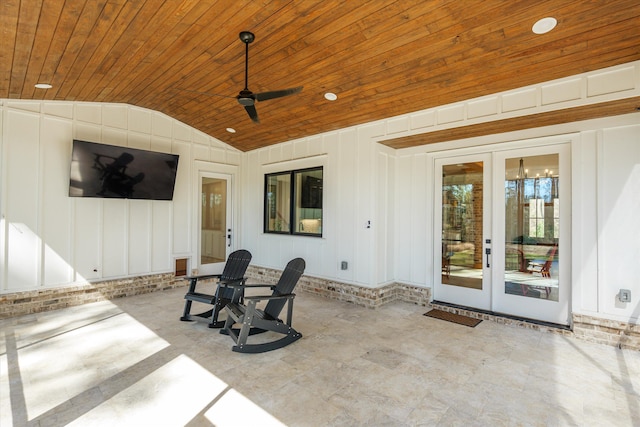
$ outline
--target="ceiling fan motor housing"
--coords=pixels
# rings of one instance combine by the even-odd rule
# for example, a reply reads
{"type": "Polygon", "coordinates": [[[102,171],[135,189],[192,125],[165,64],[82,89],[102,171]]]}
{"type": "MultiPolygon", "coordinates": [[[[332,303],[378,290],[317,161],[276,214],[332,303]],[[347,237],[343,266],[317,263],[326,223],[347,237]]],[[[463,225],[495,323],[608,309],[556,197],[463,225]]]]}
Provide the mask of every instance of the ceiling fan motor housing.
{"type": "Polygon", "coordinates": [[[251,91],[248,91],[242,90],[237,97],[239,103],[244,106],[250,106],[255,104],[255,97],[251,91]]]}

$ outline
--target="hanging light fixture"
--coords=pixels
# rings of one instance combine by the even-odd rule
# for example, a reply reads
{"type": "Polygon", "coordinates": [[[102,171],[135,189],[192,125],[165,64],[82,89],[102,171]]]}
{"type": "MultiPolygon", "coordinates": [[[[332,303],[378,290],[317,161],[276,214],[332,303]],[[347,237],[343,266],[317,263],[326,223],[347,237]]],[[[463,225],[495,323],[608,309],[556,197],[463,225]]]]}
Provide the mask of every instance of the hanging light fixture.
{"type": "Polygon", "coordinates": [[[519,168],[517,178],[525,179],[525,171],[524,166],[523,159],[522,157],[519,161],[519,168]]]}
{"type": "Polygon", "coordinates": [[[522,157],[519,161],[519,166],[516,184],[517,221],[516,224],[517,229],[520,234],[518,243],[522,245],[524,241],[524,229],[525,225],[524,216],[524,184],[526,176],[526,172],[524,168],[524,161],[522,157]]]}

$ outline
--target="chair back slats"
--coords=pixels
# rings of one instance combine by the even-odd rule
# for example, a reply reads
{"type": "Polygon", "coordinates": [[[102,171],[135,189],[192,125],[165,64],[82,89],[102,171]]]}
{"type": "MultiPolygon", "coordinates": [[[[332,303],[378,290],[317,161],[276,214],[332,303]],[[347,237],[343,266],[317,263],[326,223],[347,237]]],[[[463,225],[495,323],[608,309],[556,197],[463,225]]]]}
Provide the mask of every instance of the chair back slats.
{"type": "MultiPolygon", "coordinates": [[[[296,258],[288,262],[274,290],[273,295],[286,295],[292,293],[298,281],[304,272],[306,264],[303,258],[296,258]]],[[[280,313],[286,304],[286,299],[270,300],[264,309],[264,313],[275,319],[279,317],[280,313]]]]}
{"type": "Polygon", "coordinates": [[[223,271],[220,277],[221,281],[239,280],[243,278],[245,273],[252,258],[251,252],[241,249],[231,253],[228,258],[223,271]]]}
{"type": "Polygon", "coordinates": [[[543,265],[542,268],[540,272],[543,277],[551,278],[551,273],[550,271],[557,251],[558,246],[554,245],[547,253],[547,259],[543,265]]]}
{"type": "Polygon", "coordinates": [[[218,316],[221,310],[232,300],[238,298],[242,299],[244,290],[239,290],[240,294],[236,295],[234,288],[225,285],[225,282],[234,282],[243,281],[245,273],[252,258],[251,252],[242,249],[234,251],[230,254],[225,264],[222,274],[206,274],[199,276],[193,276],[188,278],[190,281],[189,290],[185,296],[185,304],[181,321],[192,321],[191,313],[192,301],[213,305],[212,309],[199,314],[195,314],[195,316],[211,319],[209,326],[211,328],[219,328],[223,326],[224,322],[218,320],[218,316]],[[214,278],[218,278],[218,282],[215,288],[215,294],[199,292],[195,291],[199,279],[204,280],[209,280],[214,278]]]}

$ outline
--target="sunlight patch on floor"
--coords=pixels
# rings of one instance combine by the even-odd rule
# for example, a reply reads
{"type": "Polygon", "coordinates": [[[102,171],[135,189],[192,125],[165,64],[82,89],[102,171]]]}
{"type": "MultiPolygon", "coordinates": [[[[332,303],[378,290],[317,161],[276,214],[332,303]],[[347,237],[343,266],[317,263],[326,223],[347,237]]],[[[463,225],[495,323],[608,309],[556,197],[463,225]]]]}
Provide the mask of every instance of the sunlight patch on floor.
{"type": "Polygon", "coordinates": [[[109,302],[101,302],[57,312],[44,313],[23,317],[20,322],[7,323],[0,339],[0,394],[0,424],[52,423],[81,426],[146,425],[183,425],[201,422],[205,418],[218,427],[243,425],[284,426],[282,423],[185,354],[173,350],[171,345],[133,317],[109,302]]]}
{"type": "Polygon", "coordinates": [[[230,427],[242,425],[250,426],[275,427],[285,427],[285,425],[234,389],[231,389],[221,397],[205,414],[206,419],[210,421],[215,427],[230,427]]]}
{"type": "Polygon", "coordinates": [[[226,389],[227,385],[212,374],[185,355],[179,355],[174,359],[97,407],[72,422],[70,426],[102,425],[111,426],[121,423],[128,425],[185,425],[226,389]]]}
{"type": "Polygon", "coordinates": [[[9,398],[10,394],[7,357],[3,353],[0,357],[0,425],[14,425],[13,413],[10,400],[9,398]]]}
{"type": "MultiPolygon", "coordinates": [[[[53,335],[22,347],[20,342],[17,343],[17,363],[19,364],[24,398],[28,419],[34,419],[50,410],[98,385],[115,374],[123,371],[168,346],[167,342],[124,312],[78,327],[74,320],[65,326],[58,321],[53,328],[47,328],[53,335]]],[[[21,327],[16,327],[16,335],[21,336],[25,331],[17,332],[21,327]]],[[[36,327],[39,333],[43,332],[40,327],[36,327]]]]}

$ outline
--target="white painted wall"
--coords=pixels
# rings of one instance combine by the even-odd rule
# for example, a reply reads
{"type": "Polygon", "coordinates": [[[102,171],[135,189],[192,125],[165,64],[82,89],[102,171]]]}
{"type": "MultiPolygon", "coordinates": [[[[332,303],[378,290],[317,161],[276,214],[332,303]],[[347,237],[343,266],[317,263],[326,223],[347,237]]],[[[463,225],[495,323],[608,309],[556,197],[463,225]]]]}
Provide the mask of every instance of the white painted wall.
{"type": "Polygon", "coordinates": [[[596,189],[598,213],[597,217],[598,263],[598,294],[590,299],[598,301],[598,312],[609,314],[623,320],[630,318],[640,319],[640,119],[638,125],[606,129],[602,130],[602,139],[598,142],[597,169],[597,185],[596,189]],[[616,296],[620,289],[631,289],[632,303],[621,303],[616,296]]]}
{"type": "Polygon", "coordinates": [[[196,257],[197,212],[193,207],[194,165],[204,163],[214,170],[218,164],[228,172],[229,165],[240,165],[241,153],[225,144],[160,113],[121,104],[20,101],[2,100],[0,104],[1,184],[0,209],[2,223],[0,229],[0,292],[4,293],[68,285],[86,280],[98,280],[173,271],[175,257],[196,257]],[[89,141],[180,154],[174,201],[123,200],[68,197],[69,171],[72,142],[73,138],[89,141]]]}
{"type": "Polygon", "coordinates": [[[580,143],[573,144],[572,151],[573,185],[573,229],[572,288],[574,312],[626,321],[640,319],[640,193],[640,114],[635,114],[627,125],[599,129],[582,133],[580,143]],[[620,289],[631,289],[632,303],[621,303],[616,296],[620,289]]]}
{"type": "MultiPolygon", "coordinates": [[[[388,230],[393,211],[387,208],[391,205],[375,206],[382,201],[393,201],[394,163],[393,150],[371,143],[371,131],[369,127],[363,126],[292,141],[248,152],[242,164],[243,174],[242,196],[243,200],[242,222],[244,230],[242,245],[254,254],[253,263],[261,266],[282,269],[290,259],[301,255],[307,262],[306,273],[311,275],[369,287],[391,280],[393,271],[393,256],[377,264],[377,240],[393,236],[388,230]],[[324,166],[323,234],[322,238],[315,237],[263,234],[264,174],[316,166],[324,166]],[[341,260],[348,263],[348,270],[340,270],[341,260]]],[[[393,245],[384,245],[385,250],[393,252],[393,245]]]]}

